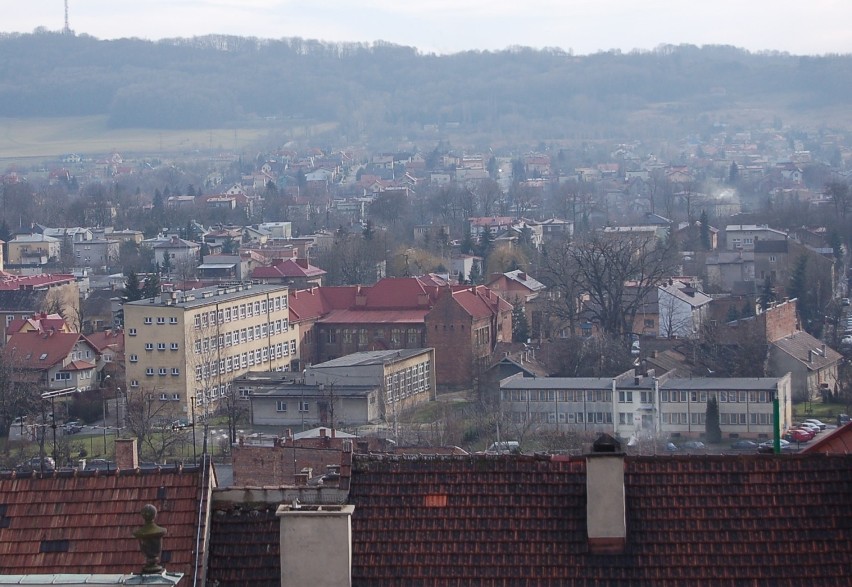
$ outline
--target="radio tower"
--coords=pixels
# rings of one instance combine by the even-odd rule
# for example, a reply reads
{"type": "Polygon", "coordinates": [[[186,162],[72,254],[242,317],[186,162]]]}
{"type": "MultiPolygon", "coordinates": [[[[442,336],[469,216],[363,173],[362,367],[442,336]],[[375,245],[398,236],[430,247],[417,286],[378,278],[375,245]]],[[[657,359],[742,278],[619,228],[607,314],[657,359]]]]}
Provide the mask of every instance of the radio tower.
{"type": "Polygon", "coordinates": [[[64,0],[64,25],[63,34],[70,35],[71,31],[69,24],[69,15],[68,0],[64,0]]]}

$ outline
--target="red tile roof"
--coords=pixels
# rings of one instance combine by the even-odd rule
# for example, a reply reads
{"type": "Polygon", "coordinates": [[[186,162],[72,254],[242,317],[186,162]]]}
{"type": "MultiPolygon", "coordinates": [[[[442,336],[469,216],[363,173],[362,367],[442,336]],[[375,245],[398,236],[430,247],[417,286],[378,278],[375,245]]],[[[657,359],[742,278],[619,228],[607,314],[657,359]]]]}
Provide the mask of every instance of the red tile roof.
{"type": "Polygon", "coordinates": [[[453,290],[453,297],[473,318],[484,318],[501,311],[511,311],[512,306],[493,292],[484,286],[456,286],[453,290]]]}
{"type": "Polygon", "coordinates": [[[802,453],[824,453],[847,454],[852,454],[852,423],[847,423],[832,431],[823,435],[816,441],[805,448],[802,453]]]}
{"type": "Polygon", "coordinates": [[[85,336],[78,333],[50,332],[45,333],[35,332],[18,332],[11,336],[3,349],[4,356],[12,361],[17,366],[24,369],[47,369],[63,361],[71,352],[77,342],[81,340],[91,347],[93,354],[97,353],[97,349],[88,340],[85,336]]]}
{"type": "Polygon", "coordinates": [[[383,324],[423,324],[425,316],[428,312],[428,308],[419,310],[415,309],[389,310],[338,310],[330,313],[318,321],[324,324],[362,324],[366,323],[383,324]]]}
{"type": "Polygon", "coordinates": [[[327,272],[308,263],[306,268],[293,259],[286,259],[277,264],[266,267],[258,267],[252,271],[252,278],[256,279],[273,278],[277,279],[284,278],[305,278],[322,276],[327,272]]]}
{"type": "Polygon", "coordinates": [[[170,468],[161,470],[62,472],[45,475],[0,475],[0,574],[103,573],[138,573],[145,561],[131,532],[142,525],[141,508],[150,502],[158,509],[157,523],[169,531],[162,542],[166,557],[164,564],[169,571],[186,573],[191,585],[194,567],[199,511],[202,488],[212,478],[198,467],[184,470],[170,468]]]}
{"type": "Polygon", "coordinates": [[[24,276],[20,276],[9,274],[4,272],[0,281],[0,291],[5,290],[17,290],[37,288],[48,286],[55,286],[74,282],[76,278],[72,275],[62,274],[44,274],[24,276]]]}
{"type": "Polygon", "coordinates": [[[421,458],[354,455],[349,503],[355,506],[352,522],[353,586],[534,585],[560,587],[576,585],[651,585],[662,587],[689,585],[764,585],[783,586],[847,584],[852,552],[852,456],[798,455],[628,457],[625,462],[627,540],[624,554],[589,554],[586,523],[586,463],[582,458],[498,457],[439,457],[421,458]]]}

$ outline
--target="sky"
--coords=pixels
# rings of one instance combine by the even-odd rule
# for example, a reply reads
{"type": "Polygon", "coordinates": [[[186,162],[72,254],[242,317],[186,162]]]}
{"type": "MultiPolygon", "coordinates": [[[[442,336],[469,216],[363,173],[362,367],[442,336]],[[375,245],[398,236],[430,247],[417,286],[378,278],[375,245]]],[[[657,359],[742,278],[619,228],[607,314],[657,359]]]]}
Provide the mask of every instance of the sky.
{"type": "MultiPolygon", "coordinates": [[[[102,39],[130,37],[153,39],[221,34],[275,39],[293,37],[338,42],[373,42],[379,40],[418,48],[421,52],[445,54],[469,50],[500,50],[511,46],[556,47],[579,55],[611,50],[651,49],[665,44],[732,45],[753,51],[774,50],[798,54],[852,53],[852,0],[557,0],[135,0],[68,0],[70,29],[102,39]]],[[[64,0],[0,0],[0,32],[29,33],[39,27],[58,31],[64,26],[64,0]]]]}

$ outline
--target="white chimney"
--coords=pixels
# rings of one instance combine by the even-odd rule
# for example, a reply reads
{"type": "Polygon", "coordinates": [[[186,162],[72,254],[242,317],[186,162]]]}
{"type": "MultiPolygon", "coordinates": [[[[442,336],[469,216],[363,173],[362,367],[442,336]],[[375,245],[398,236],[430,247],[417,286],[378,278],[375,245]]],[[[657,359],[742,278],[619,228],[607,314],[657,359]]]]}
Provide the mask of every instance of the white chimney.
{"type": "Polygon", "coordinates": [[[301,506],[297,501],[290,505],[280,505],[275,515],[280,519],[280,547],[281,587],[303,587],[308,584],[314,587],[350,587],[352,558],[351,537],[351,518],[355,506],[345,505],[301,506]]]}
{"type": "Polygon", "coordinates": [[[593,445],[592,453],[586,456],[587,490],[587,527],[589,552],[595,554],[618,554],[624,552],[626,540],[626,516],[624,474],[624,454],[618,441],[608,434],[602,434],[593,445]]]}

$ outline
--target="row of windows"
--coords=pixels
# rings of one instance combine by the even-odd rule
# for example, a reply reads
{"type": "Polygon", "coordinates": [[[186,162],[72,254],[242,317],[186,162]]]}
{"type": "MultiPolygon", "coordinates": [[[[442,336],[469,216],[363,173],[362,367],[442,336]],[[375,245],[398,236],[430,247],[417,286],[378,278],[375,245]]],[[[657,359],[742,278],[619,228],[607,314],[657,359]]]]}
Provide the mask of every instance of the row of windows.
{"type": "Polygon", "coordinates": [[[286,310],[288,307],[288,299],[286,295],[270,297],[268,305],[266,299],[258,301],[250,302],[239,304],[215,311],[203,312],[196,314],[194,320],[196,328],[201,328],[218,324],[227,323],[233,320],[238,320],[275,311],[286,310]]]}
{"type": "MultiPolygon", "coordinates": [[[[169,368],[164,367],[160,367],[156,372],[161,376],[165,376],[169,374],[169,368]]],[[[146,370],[146,376],[155,376],[155,368],[149,366],[146,370]]],[[[180,369],[176,367],[171,368],[171,376],[180,376],[180,369]]]]}
{"type": "MultiPolygon", "coordinates": [[[[55,373],[54,380],[57,381],[71,381],[71,372],[65,371],[59,371],[55,373]]],[[[93,371],[89,370],[78,371],[77,380],[91,379],[93,371]]]]}
{"type": "Polygon", "coordinates": [[[552,424],[565,422],[575,424],[612,424],[612,413],[608,411],[604,412],[600,411],[590,412],[570,412],[557,414],[553,412],[530,411],[528,412],[512,412],[511,417],[512,421],[517,424],[530,423],[548,423],[552,424]]]}
{"type": "Polygon", "coordinates": [[[285,318],[267,323],[232,331],[222,334],[196,339],[194,343],[194,351],[197,354],[221,347],[224,348],[260,339],[269,335],[276,335],[289,330],[289,322],[285,318]]]}
{"type": "Polygon", "coordinates": [[[661,402],[697,402],[705,405],[712,398],[716,398],[719,403],[770,403],[773,401],[774,393],[766,391],[722,391],[716,392],[694,391],[690,392],[682,391],[675,391],[661,390],[661,402]]]}
{"type": "MultiPolygon", "coordinates": [[[[276,411],[282,413],[286,413],[288,410],[288,405],[287,401],[283,400],[278,400],[276,403],[276,411]]],[[[306,401],[300,401],[298,411],[303,413],[310,411],[310,403],[306,401]]]]}
{"type": "MultiPolygon", "coordinates": [[[[753,425],[768,425],[772,423],[772,414],[768,413],[725,413],[723,412],[719,414],[720,425],[746,425],[750,422],[753,425]]],[[[691,424],[693,425],[702,426],[706,424],[706,412],[689,413],[685,412],[666,412],[662,414],[662,424],[683,425],[691,424]]]]}
{"type": "MultiPolygon", "coordinates": [[[[369,344],[370,334],[370,330],[365,328],[354,329],[342,329],[330,328],[325,330],[325,342],[328,344],[336,344],[339,336],[344,344],[350,344],[354,343],[364,345],[369,344]]],[[[379,339],[384,339],[389,333],[389,340],[392,345],[400,345],[404,342],[411,346],[418,345],[420,341],[421,331],[419,328],[391,328],[387,334],[383,328],[379,328],[372,331],[372,337],[379,339]]]]}
{"type": "MultiPolygon", "coordinates": [[[[160,316],[156,317],[156,321],[157,325],[166,325],[166,317],[160,316]]],[[[147,316],[143,318],[143,323],[146,325],[150,325],[154,323],[154,318],[147,316]]],[[[169,319],[169,324],[174,325],[178,324],[178,318],[175,316],[171,316],[169,319]]]]}
{"type": "Polygon", "coordinates": [[[240,354],[212,361],[195,367],[196,381],[207,377],[235,371],[262,364],[271,359],[282,358],[296,352],[296,341],[280,343],[244,352],[240,354]]]}
{"type": "Polygon", "coordinates": [[[411,366],[386,376],[386,396],[390,402],[394,402],[414,394],[429,390],[431,385],[431,362],[427,361],[411,366]]]}
{"type": "MultiPolygon", "coordinates": [[[[634,399],[634,391],[618,391],[618,399],[619,403],[633,403],[634,399]]],[[[641,391],[637,394],[641,404],[649,404],[653,402],[653,391],[641,391]]]]}
{"type": "Polygon", "coordinates": [[[518,402],[601,402],[612,402],[612,392],[608,390],[551,390],[502,390],[503,401],[518,402]]]}

